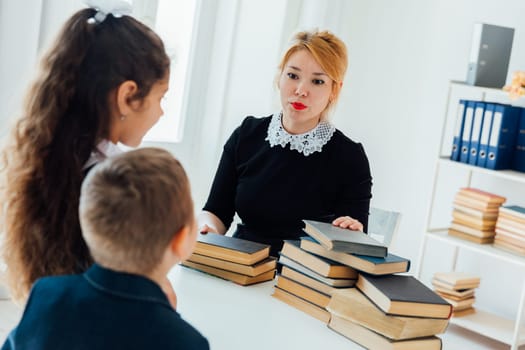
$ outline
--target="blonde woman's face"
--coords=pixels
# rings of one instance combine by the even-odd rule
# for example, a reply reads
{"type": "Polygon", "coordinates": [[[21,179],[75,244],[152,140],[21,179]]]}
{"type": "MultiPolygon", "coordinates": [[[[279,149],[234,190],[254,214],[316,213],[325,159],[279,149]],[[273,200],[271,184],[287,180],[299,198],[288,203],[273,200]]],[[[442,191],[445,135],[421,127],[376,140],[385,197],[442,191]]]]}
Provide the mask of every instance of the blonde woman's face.
{"type": "Polygon", "coordinates": [[[291,55],[282,72],[279,81],[279,85],[281,101],[283,112],[283,124],[286,129],[290,127],[294,130],[287,131],[297,133],[305,132],[314,128],[320,120],[321,113],[327,108],[332,91],[333,81],[315,60],[311,54],[305,50],[300,50],[291,55]]]}

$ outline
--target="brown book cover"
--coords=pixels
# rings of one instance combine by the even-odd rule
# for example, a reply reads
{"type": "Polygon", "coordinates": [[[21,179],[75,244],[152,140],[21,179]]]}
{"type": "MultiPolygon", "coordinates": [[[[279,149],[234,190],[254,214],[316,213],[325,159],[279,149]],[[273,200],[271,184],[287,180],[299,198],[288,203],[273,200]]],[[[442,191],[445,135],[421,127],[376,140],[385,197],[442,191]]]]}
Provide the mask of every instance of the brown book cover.
{"type": "Polygon", "coordinates": [[[518,221],[520,221],[525,223],[525,208],[520,206],[514,205],[508,205],[500,208],[500,212],[506,215],[514,218],[518,221]]]}
{"type": "Polygon", "coordinates": [[[462,212],[463,213],[477,218],[490,220],[491,219],[495,220],[498,216],[498,209],[496,208],[485,210],[481,210],[473,208],[463,205],[457,203],[453,203],[453,207],[454,211],[462,212]]]}
{"type": "Polygon", "coordinates": [[[453,221],[461,224],[482,230],[494,229],[496,223],[496,219],[486,219],[478,218],[462,212],[453,209],[452,215],[453,221]]]}
{"type": "Polygon", "coordinates": [[[302,220],[305,224],[304,231],[327,249],[356,254],[380,257],[386,257],[388,253],[387,247],[367,234],[359,231],[353,231],[335,226],[329,223],[320,222],[311,220],[302,220]]]}
{"type": "Polygon", "coordinates": [[[456,272],[438,272],[434,274],[432,282],[438,282],[442,285],[447,286],[454,290],[459,290],[475,288],[479,287],[480,281],[480,277],[468,273],[455,271],[456,272]]]}
{"type": "Polygon", "coordinates": [[[287,257],[297,262],[319,274],[325,277],[336,278],[357,278],[357,271],[350,267],[334,261],[308,253],[300,248],[300,242],[297,240],[285,240],[281,253],[287,257]]]}
{"type": "Polygon", "coordinates": [[[453,312],[455,312],[463,310],[469,308],[471,308],[475,301],[475,299],[476,298],[472,297],[467,299],[461,300],[455,300],[444,298],[445,300],[451,304],[453,308],[453,312]]]}
{"type": "Polygon", "coordinates": [[[519,247],[525,247],[525,236],[523,235],[516,234],[512,232],[498,228],[497,227],[496,232],[496,237],[500,240],[504,242],[506,242],[510,244],[513,244],[519,247]]]}
{"type": "Polygon", "coordinates": [[[330,313],[325,309],[317,306],[309,302],[283,290],[275,286],[272,296],[277,299],[305,313],[310,315],[326,324],[327,324],[330,319],[330,313]]]}
{"type": "Polygon", "coordinates": [[[196,263],[189,261],[185,261],[181,263],[184,266],[189,267],[214,276],[227,280],[231,281],[244,286],[258,283],[271,280],[275,277],[275,270],[271,270],[263,273],[257,276],[249,276],[240,274],[230,271],[224,270],[214,267],[196,263]]]}
{"type": "Polygon", "coordinates": [[[338,288],[333,287],[304,274],[291,268],[287,266],[282,266],[281,275],[282,276],[297,282],[310,288],[322,293],[326,295],[332,295],[338,288]]]}
{"type": "Polygon", "coordinates": [[[520,247],[502,240],[497,235],[493,242],[494,246],[507,251],[517,254],[521,255],[525,255],[525,248],[520,247]]]}
{"type": "Polygon", "coordinates": [[[496,224],[496,228],[500,228],[514,233],[520,235],[525,236],[525,224],[517,223],[502,217],[500,217],[497,222],[496,224]]]}
{"type": "Polygon", "coordinates": [[[386,314],[373,303],[356,288],[350,288],[335,291],[326,309],[334,315],[347,319],[376,332],[391,339],[397,340],[415,338],[435,335],[445,332],[448,325],[448,319],[417,317],[391,316],[386,314]]]}
{"type": "Polygon", "coordinates": [[[476,313],[476,309],[473,307],[469,307],[471,308],[462,309],[464,310],[453,311],[452,316],[453,317],[462,317],[474,314],[476,313]]]}
{"type": "Polygon", "coordinates": [[[455,290],[451,289],[448,285],[446,286],[438,285],[437,283],[436,285],[434,281],[432,283],[435,290],[437,294],[443,294],[450,297],[451,296],[458,298],[463,299],[469,298],[475,294],[475,289],[467,289],[455,290]]]}
{"type": "Polygon", "coordinates": [[[336,288],[343,288],[350,287],[354,286],[357,280],[357,270],[354,278],[332,278],[323,276],[301,264],[291,259],[286,256],[281,252],[278,262],[280,264],[284,267],[287,267],[318,281],[329,286],[336,288]]]}
{"type": "Polygon", "coordinates": [[[274,257],[269,257],[263,260],[252,265],[247,265],[236,263],[207,256],[194,253],[190,256],[189,261],[210,266],[219,268],[225,270],[232,271],[241,274],[251,276],[256,276],[268,271],[276,269],[277,259],[274,257]]]}
{"type": "Polygon", "coordinates": [[[449,235],[462,239],[470,241],[475,243],[482,244],[488,244],[493,242],[494,240],[494,236],[490,237],[479,237],[475,236],[462,232],[449,228],[448,232],[448,236],[449,235]]]}
{"type": "Polygon", "coordinates": [[[493,226],[491,229],[486,230],[482,230],[478,229],[458,223],[458,222],[453,221],[450,226],[451,229],[467,234],[481,238],[492,237],[495,235],[495,230],[493,226]]]}
{"type": "Polygon", "coordinates": [[[410,260],[390,253],[385,257],[376,257],[347,253],[327,249],[311,237],[301,237],[300,247],[304,250],[309,252],[352,267],[358,270],[375,275],[382,275],[408,271],[410,266],[410,260]]]}
{"type": "Polygon", "coordinates": [[[247,265],[251,265],[264,259],[269,256],[270,246],[246,240],[213,233],[199,235],[194,252],[198,254],[238,263],[247,265]]]}
{"type": "Polygon", "coordinates": [[[406,316],[412,316],[449,319],[453,307],[445,300],[413,276],[403,275],[393,275],[377,276],[360,274],[356,286],[385,313],[393,315],[406,316]]]}
{"type": "Polygon", "coordinates": [[[459,192],[457,192],[465,196],[469,197],[489,203],[494,203],[501,204],[505,202],[507,198],[496,194],[481,190],[476,188],[469,187],[467,188],[461,188],[459,192]]]}
{"type": "Polygon", "coordinates": [[[325,308],[330,300],[330,296],[303,285],[297,282],[285,277],[281,275],[277,279],[276,286],[307,301],[316,305],[320,307],[325,308]]]}
{"type": "Polygon", "coordinates": [[[394,350],[442,350],[442,342],[440,338],[435,336],[421,338],[402,340],[398,340],[396,341],[383,336],[367,328],[333,314],[327,327],[367,349],[394,350]]]}

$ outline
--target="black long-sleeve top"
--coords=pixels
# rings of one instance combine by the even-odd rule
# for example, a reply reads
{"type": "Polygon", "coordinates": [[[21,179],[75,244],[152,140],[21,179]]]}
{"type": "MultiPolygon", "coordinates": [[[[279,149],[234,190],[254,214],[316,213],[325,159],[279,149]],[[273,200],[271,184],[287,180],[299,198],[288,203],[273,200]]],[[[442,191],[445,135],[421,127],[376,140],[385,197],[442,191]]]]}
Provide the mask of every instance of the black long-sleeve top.
{"type": "Polygon", "coordinates": [[[279,145],[272,147],[266,139],[271,116],[262,118],[247,117],[232,134],[224,146],[223,152],[207,202],[203,209],[213,213],[229,228],[236,212],[242,221],[234,236],[270,244],[274,254],[281,249],[283,239],[296,239],[304,235],[302,219],[308,219],[329,222],[340,216],[348,215],[362,222],[366,233],[367,227],[372,181],[368,160],[362,145],[351,140],[340,131],[336,130],[321,152],[315,152],[307,156],[295,150],[291,150],[289,145],[283,148],[279,145]]]}

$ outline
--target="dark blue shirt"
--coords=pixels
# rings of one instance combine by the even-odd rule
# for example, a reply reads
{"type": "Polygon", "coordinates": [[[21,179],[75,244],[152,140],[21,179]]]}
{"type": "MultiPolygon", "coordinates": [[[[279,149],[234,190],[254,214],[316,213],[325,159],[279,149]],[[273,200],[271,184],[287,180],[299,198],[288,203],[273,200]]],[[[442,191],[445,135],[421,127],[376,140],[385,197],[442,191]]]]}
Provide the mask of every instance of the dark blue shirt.
{"type": "Polygon", "coordinates": [[[83,274],[41,278],[34,284],[20,323],[9,335],[1,350],[37,350],[42,349],[64,350],[145,349],[209,349],[208,341],[172,308],[160,287],[152,281],[142,276],[113,271],[96,264],[83,274]]]}

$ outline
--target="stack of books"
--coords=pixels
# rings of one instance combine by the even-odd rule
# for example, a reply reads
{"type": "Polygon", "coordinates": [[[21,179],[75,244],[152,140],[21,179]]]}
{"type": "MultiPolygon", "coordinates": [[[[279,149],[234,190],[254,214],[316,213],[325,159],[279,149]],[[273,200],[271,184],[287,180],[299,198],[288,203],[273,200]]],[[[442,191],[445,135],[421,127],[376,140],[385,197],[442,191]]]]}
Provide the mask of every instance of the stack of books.
{"type": "Polygon", "coordinates": [[[501,196],[474,188],[462,188],[457,193],[454,200],[452,213],[453,219],[447,234],[481,244],[493,243],[495,235],[495,227],[499,208],[507,199],[501,196]]]}
{"type": "Polygon", "coordinates": [[[300,241],[285,241],[280,257],[279,262],[283,267],[276,284],[273,296],[314,316],[326,323],[330,320],[330,313],[325,309],[331,296],[337,291],[355,286],[359,270],[376,275],[382,275],[408,271],[410,266],[410,260],[388,253],[387,248],[383,245],[362,232],[351,231],[336,227],[330,224],[305,220],[305,231],[309,236],[302,237],[300,241]]]}
{"type": "Polygon", "coordinates": [[[441,339],[435,335],[445,332],[452,310],[451,305],[445,300],[412,276],[404,275],[390,275],[376,276],[365,274],[359,274],[356,288],[335,292],[327,308],[332,315],[328,325],[331,329],[368,349],[441,349],[442,345],[441,339]]]}
{"type": "Polygon", "coordinates": [[[278,262],[282,265],[281,273],[278,277],[272,296],[320,320],[325,323],[328,323],[330,315],[326,308],[334,291],[340,288],[348,288],[354,286],[357,279],[358,273],[355,269],[332,260],[317,256],[301,249],[299,240],[285,240],[278,262]]]}
{"type": "Polygon", "coordinates": [[[448,272],[446,273],[435,273],[432,280],[435,292],[451,304],[453,308],[452,317],[459,317],[475,313],[473,305],[475,301],[475,288],[479,287],[480,281],[480,277],[465,273],[459,272],[448,272]]]}
{"type": "Polygon", "coordinates": [[[500,208],[498,218],[496,224],[496,233],[494,245],[513,252],[521,254],[525,254],[525,208],[515,205],[510,206],[504,206],[500,208]]]}
{"type": "Polygon", "coordinates": [[[276,268],[276,258],[269,257],[270,246],[246,240],[212,233],[202,235],[199,235],[194,252],[189,259],[181,263],[184,266],[188,267],[243,285],[249,285],[274,279],[276,268]]]}

